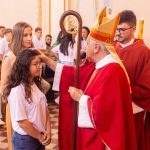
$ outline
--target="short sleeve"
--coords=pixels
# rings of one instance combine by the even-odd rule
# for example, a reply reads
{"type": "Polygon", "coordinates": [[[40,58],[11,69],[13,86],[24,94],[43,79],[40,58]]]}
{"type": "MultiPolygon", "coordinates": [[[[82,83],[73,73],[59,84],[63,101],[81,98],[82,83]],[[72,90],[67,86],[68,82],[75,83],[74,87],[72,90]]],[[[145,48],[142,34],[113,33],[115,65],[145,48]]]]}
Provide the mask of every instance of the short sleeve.
{"type": "Polygon", "coordinates": [[[61,44],[58,45],[52,49],[52,53],[53,52],[57,54],[59,53],[60,45],[61,44]]]}
{"type": "Polygon", "coordinates": [[[26,101],[25,97],[24,88],[23,86],[18,86],[16,87],[11,89],[10,95],[8,96],[8,100],[10,107],[10,111],[12,114],[14,120],[17,121],[23,120],[27,119],[26,110],[25,112],[26,101]]]}

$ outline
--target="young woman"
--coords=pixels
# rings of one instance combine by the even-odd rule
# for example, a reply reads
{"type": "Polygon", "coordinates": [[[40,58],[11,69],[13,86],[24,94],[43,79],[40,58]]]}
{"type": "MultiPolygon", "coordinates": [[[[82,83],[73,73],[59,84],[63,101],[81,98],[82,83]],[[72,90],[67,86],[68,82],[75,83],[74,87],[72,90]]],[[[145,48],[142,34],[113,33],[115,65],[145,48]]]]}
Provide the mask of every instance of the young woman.
{"type": "MultiPolygon", "coordinates": [[[[16,59],[16,54],[17,56],[18,52],[22,51],[26,48],[31,48],[33,47],[32,40],[32,28],[28,23],[24,22],[19,22],[15,24],[13,28],[13,35],[12,40],[10,44],[10,51],[4,56],[2,64],[1,77],[1,83],[0,96],[3,97],[2,95],[3,95],[3,91],[7,85],[8,77],[11,73],[12,69],[12,67],[16,59]]],[[[7,126],[7,130],[8,144],[11,149],[11,135],[12,133],[11,128],[8,123],[9,129],[7,126]]],[[[44,80],[42,80],[42,86],[44,90],[44,93],[46,93],[50,87],[50,84],[44,80]]],[[[6,117],[6,122],[9,122],[9,117],[6,117]]],[[[3,98],[2,98],[2,101],[7,101],[3,98]]],[[[8,116],[9,114],[9,108],[8,110],[8,116]]],[[[4,108],[5,109],[6,105],[4,108]]]]}
{"type": "Polygon", "coordinates": [[[87,44],[87,42],[86,41],[88,36],[90,32],[89,28],[87,26],[83,26],[82,29],[82,35],[81,48],[84,49],[86,48],[87,44]]]}
{"type": "MultiPolygon", "coordinates": [[[[16,58],[17,53],[24,50],[26,48],[33,48],[32,37],[32,28],[28,23],[24,22],[18,22],[13,28],[13,33],[12,42],[10,44],[10,51],[4,57],[2,65],[1,76],[1,91],[2,93],[4,88],[5,88],[7,80],[8,80],[7,78],[8,76],[11,72],[12,67],[16,58]]],[[[49,89],[50,85],[49,85],[44,82],[44,85],[46,85],[46,88],[44,89],[49,89]]],[[[47,90],[43,91],[46,93],[47,90]]],[[[42,81],[43,83],[43,80],[42,81]]]]}
{"type": "Polygon", "coordinates": [[[20,149],[29,150],[44,150],[45,146],[43,145],[48,145],[50,142],[50,119],[48,110],[47,105],[46,97],[42,91],[40,73],[41,67],[41,63],[40,54],[37,50],[26,49],[17,54],[16,59],[13,66],[12,71],[9,77],[9,82],[8,82],[3,95],[6,100],[7,97],[10,108],[10,110],[12,125],[14,132],[12,139],[13,145],[13,149],[16,150],[22,150],[20,149]]]}
{"type": "Polygon", "coordinates": [[[72,34],[68,33],[62,37],[61,42],[60,44],[52,49],[53,52],[57,54],[59,59],[60,63],[67,65],[72,66],[74,65],[75,51],[75,47],[76,49],[75,44],[75,39],[74,39],[72,34]]]}

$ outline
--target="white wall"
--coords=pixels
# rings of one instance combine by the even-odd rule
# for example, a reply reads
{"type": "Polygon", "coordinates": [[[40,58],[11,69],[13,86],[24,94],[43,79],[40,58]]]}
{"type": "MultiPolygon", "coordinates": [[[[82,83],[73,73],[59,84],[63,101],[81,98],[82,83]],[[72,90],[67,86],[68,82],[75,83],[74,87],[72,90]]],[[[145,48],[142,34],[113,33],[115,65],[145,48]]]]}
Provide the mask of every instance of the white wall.
{"type": "MultiPolygon", "coordinates": [[[[29,23],[34,28],[38,26],[38,0],[0,0],[0,25],[4,25],[4,26],[12,28],[15,23],[19,21],[25,21],[29,23]]],[[[146,43],[150,48],[150,18],[149,20],[150,11],[149,7],[150,5],[150,1],[148,0],[122,0],[118,1],[114,0],[110,0],[112,3],[112,15],[116,15],[119,12],[125,9],[130,9],[134,11],[137,16],[138,21],[143,17],[145,22],[144,26],[144,30],[143,37],[146,43]]],[[[51,33],[50,33],[53,37],[53,41],[55,40],[60,29],[59,24],[59,20],[64,10],[64,0],[42,0],[42,21],[43,35],[49,33],[49,26],[51,26],[51,33]],[[49,2],[51,2],[51,9],[49,12],[49,2]],[[51,23],[49,20],[50,16],[51,18],[51,23]]],[[[95,3],[95,0],[76,0],[77,4],[78,2],[78,12],[80,13],[83,20],[83,25],[87,25],[90,29],[91,27],[95,21],[96,17],[96,11],[98,12],[102,8],[104,4],[104,0],[97,0],[99,8],[99,10],[96,10],[95,3]]],[[[72,0],[73,3],[75,0],[72,0]]]]}
{"type": "Polygon", "coordinates": [[[12,28],[14,25],[15,24],[20,21],[24,21],[30,24],[31,26],[36,27],[38,24],[38,5],[37,0],[0,0],[0,25],[3,25],[7,27],[12,28]]]}
{"type": "Polygon", "coordinates": [[[51,15],[50,12],[52,12],[48,9],[50,9],[50,0],[42,0],[42,24],[43,34],[43,38],[44,38],[46,34],[51,34],[50,29],[50,25],[49,22],[50,24],[50,19],[51,15]]]}
{"type": "Polygon", "coordinates": [[[53,41],[55,41],[60,30],[59,21],[61,16],[64,11],[64,3],[63,5],[64,0],[51,0],[51,33],[53,37],[53,41]]]}
{"type": "Polygon", "coordinates": [[[80,0],[78,1],[79,3],[78,12],[79,12],[82,18],[83,24],[83,26],[89,26],[87,27],[91,28],[96,19],[96,14],[95,1],[93,0],[88,0],[88,3],[87,0],[80,0]]]}

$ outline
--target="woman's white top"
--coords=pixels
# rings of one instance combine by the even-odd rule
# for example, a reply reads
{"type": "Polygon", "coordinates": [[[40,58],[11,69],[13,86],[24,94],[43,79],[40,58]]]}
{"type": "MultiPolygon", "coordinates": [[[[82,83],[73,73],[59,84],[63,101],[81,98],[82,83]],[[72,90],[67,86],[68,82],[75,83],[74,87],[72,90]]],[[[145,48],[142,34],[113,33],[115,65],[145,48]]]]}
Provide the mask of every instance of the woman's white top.
{"type": "Polygon", "coordinates": [[[8,52],[9,52],[8,44],[10,43],[5,39],[7,38],[2,38],[4,39],[0,40],[0,54],[4,55],[8,52]]]}
{"type": "Polygon", "coordinates": [[[28,119],[27,120],[33,123],[34,128],[35,128],[40,132],[44,132],[46,128],[46,115],[47,103],[45,95],[40,91],[38,87],[34,84],[31,86],[32,90],[32,102],[29,103],[25,98],[25,90],[23,85],[21,84],[11,89],[11,91],[8,97],[8,102],[10,106],[10,111],[12,124],[13,130],[17,132],[22,135],[26,135],[27,133],[19,126],[18,121],[24,120],[28,119]]]}
{"type": "Polygon", "coordinates": [[[60,44],[53,48],[52,51],[57,54],[58,54],[59,59],[62,64],[71,65],[71,66],[74,65],[75,53],[76,49],[75,51],[75,43],[72,48],[71,43],[69,43],[68,48],[68,55],[64,55],[60,50],[60,44]]]}

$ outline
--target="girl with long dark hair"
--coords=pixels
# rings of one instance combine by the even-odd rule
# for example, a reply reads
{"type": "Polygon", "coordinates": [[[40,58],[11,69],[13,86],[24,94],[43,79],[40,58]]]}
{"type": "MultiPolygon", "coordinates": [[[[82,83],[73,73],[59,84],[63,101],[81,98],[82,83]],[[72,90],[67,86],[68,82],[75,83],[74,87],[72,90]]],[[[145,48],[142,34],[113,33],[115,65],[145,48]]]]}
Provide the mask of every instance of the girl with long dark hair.
{"type": "Polygon", "coordinates": [[[3,97],[8,100],[8,101],[10,108],[12,127],[14,131],[12,139],[13,147],[14,150],[22,150],[20,149],[29,150],[44,150],[45,146],[43,145],[48,145],[50,142],[50,121],[46,98],[43,92],[41,85],[41,80],[40,76],[41,64],[40,54],[38,51],[29,49],[25,49],[16,55],[16,59],[13,66],[11,74],[8,76],[9,82],[7,82],[7,85],[3,93],[3,97]]]}

